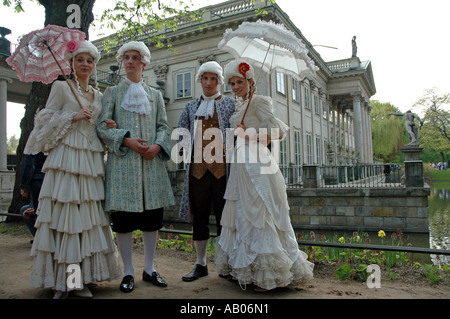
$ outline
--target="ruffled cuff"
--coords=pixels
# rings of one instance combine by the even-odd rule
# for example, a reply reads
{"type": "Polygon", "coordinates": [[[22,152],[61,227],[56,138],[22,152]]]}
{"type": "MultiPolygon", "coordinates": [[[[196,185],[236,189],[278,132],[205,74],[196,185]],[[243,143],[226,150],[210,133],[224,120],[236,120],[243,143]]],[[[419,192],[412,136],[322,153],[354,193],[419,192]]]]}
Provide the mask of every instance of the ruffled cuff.
{"type": "Polygon", "coordinates": [[[24,152],[24,154],[30,154],[34,155],[40,152],[48,153],[51,150],[64,138],[72,126],[72,120],[76,113],[72,111],[66,111],[42,110],[35,120],[35,126],[28,139],[24,152]]]}

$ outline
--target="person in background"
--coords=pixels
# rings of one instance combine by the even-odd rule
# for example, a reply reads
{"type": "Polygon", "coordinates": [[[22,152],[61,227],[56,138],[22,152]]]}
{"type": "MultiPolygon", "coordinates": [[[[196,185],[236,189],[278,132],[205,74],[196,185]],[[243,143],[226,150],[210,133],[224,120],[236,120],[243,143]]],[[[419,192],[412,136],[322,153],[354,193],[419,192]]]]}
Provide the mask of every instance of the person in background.
{"type": "MultiPolygon", "coordinates": [[[[22,206],[20,210],[20,214],[21,214],[25,223],[33,237],[34,237],[36,232],[36,228],[34,226],[36,220],[36,216],[35,211],[33,207],[33,203],[31,201],[29,204],[22,206]]],[[[30,242],[32,244],[33,242],[33,238],[30,242]]]]}
{"type": "MultiPolygon", "coordinates": [[[[43,152],[39,152],[36,154],[31,154],[25,155],[25,161],[24,159],[23,169],[20,186],[20,193],[22,197],[27,198],[31,195],[31,203],[28,205],[24,205],[21,209],[21,213],[27,226],[34,238],[37,229],[34,226],[36,219],[36,213],[38,206],[38,200],[44,176],[42,170],[46,157],[46,156],[43,152]]],[[[36,111],[35,116],[43,109],[45,108],[45,105],[40,105],[36,111]]]]}

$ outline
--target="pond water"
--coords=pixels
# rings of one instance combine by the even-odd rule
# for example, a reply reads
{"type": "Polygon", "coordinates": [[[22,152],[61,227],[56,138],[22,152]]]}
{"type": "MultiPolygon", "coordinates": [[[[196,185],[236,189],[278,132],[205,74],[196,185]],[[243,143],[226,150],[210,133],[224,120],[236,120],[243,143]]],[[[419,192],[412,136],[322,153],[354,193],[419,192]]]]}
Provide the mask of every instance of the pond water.
{"type": "MultiPolygon", "coordinates": [[[[450,181],[446,181],[444,182],[435,182],[430,185],[430,193],[428,201],[429,208],[430,242],[430,248],[450,250],[450,181]]],[[[439,258],[447,264],[450,264],[450,256],[439,256],[439,258]]],[[[436,256],[431,256],[433,262],[438,263],[439,261],[436,256]]]]}

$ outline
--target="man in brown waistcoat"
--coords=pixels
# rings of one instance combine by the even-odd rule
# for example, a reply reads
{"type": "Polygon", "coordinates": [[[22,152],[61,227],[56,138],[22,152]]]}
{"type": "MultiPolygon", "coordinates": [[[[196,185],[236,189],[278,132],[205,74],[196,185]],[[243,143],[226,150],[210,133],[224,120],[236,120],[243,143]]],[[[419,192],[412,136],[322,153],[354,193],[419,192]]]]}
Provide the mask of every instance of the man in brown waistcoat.
{"type": "Polygon", "coordinates": [[[192,271],[182,277],[183,281],[193,281],[208,274],[206,259],[208,240],[210,236],[209,229],[209,217],[212,212],[215,217],[218,237],[221,229],[220,221],[225,201],[223,197],[226,189],[227,169],[224,153],[223,144],[226,134],[226,130],[229,126],[229,119],[234,111],[234,100],[224,96],[220,93],[218,86],[223,84],[223,69],[217,62],[212,61],[202,64],[196,75],[196,81],[201,83],[203,92],[201,97],[187,103],[179,119],[178,127],[189,130],[194,145],[190,149],[190,163],[187,163],[185,180],[180,207],[180,217],[188,221],[192,221],[193,227],[193,238],[198,260],[192,271]],[[223,139],[218,142],[217,138],[223,139]],[[213,147],[218,145],[222,147],[213,147]]]}

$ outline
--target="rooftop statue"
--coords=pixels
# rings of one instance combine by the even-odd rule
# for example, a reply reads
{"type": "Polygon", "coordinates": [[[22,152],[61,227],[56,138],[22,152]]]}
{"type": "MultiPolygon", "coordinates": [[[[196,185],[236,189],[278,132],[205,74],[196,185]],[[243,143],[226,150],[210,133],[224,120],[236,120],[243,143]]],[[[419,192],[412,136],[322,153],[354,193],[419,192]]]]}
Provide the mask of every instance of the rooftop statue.
{"type": "Polygon", "coordinates": [[[352,41],[352,58],[357,56],[357,49],[356,40],[356,36],[353,36],[352,41]]]}

